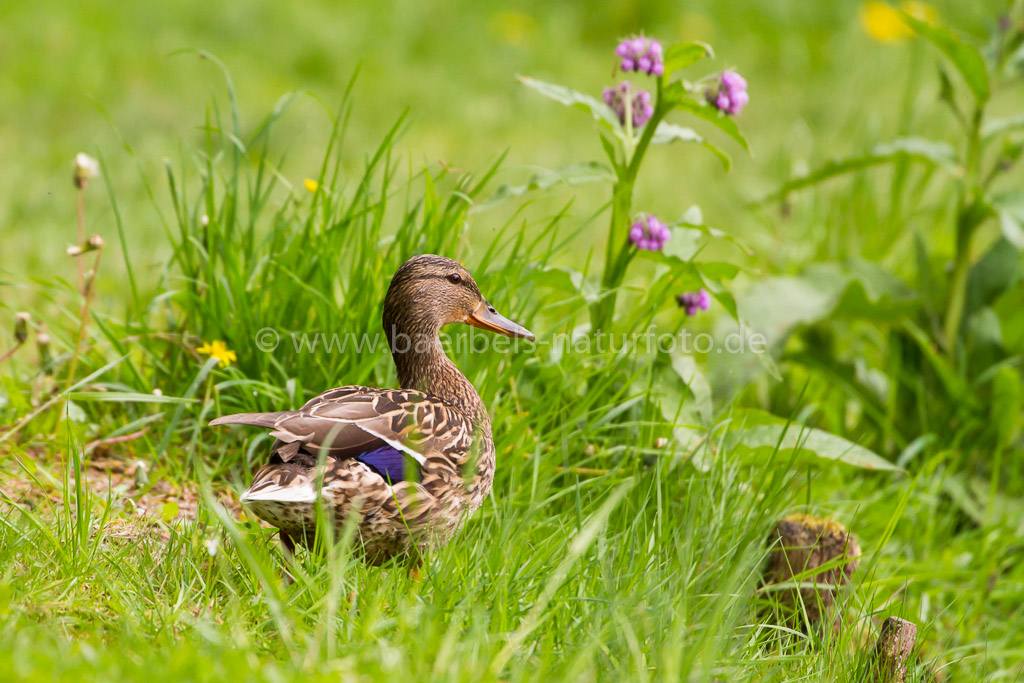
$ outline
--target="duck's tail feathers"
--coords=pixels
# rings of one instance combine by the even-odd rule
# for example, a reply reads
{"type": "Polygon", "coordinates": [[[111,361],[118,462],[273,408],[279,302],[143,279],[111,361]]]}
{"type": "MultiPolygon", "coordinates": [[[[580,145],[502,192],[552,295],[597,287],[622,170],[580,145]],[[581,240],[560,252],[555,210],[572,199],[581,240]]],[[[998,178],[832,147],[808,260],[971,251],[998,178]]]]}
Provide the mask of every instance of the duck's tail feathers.
{"type": "Polygon", "coordinates": [[[291,410],[282,412],[258,413],[241,413],[219,417],[213,420],[208,425],[215,426],[230,424],[235,424],[257,426],[268,428],[274,428],[278,420],[284,417],[288,417],[294,414],[291,410]]]}

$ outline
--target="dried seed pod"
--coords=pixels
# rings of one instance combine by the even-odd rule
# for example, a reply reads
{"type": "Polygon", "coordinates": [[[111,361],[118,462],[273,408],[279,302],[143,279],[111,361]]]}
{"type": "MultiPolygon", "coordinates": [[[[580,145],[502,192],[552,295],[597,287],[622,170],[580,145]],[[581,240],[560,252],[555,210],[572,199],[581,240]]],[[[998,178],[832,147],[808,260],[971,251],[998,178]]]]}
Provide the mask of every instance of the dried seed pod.
{"type": "Polygon", "coordinates": [[[75,157],[74,164],[74,172],[73,181],[75,186],[79,189],[84,189],[90,179],[100,174],[99,162],[94,158],[84,153],[80,153],[75,157]]]}
{"type": "Polygon", "coordinates": [[[23,344],[26,340],[28,335],[28,324],[32,318],[28,312],[18,312],[15,317],[15,323],[14,336],[17,343],[19,345],[23,344]]]}
{"type": "Polygon", "coordinates": [[[49,334],[44,331],[40,331],[36,336],[36,340],[40,366],[44,369],[49,367],[52,363],[51,344],[51,339],[49,334]]]}
{"type": "Polygon", "coordinates": [[[802,627],[801,608],[806,612],[808,623],[818,625],[832,608],[839,589],[851,579],[858,562],[860,548],[855,539],[841,524],[804,515],[791,515],[779,521],[769,537],[771,551],[764,575],[764,583],[768,586],[798,581],[802,587],[779,590],[774,593],[782,604],[790,609],[794,626],[802,627]]]}

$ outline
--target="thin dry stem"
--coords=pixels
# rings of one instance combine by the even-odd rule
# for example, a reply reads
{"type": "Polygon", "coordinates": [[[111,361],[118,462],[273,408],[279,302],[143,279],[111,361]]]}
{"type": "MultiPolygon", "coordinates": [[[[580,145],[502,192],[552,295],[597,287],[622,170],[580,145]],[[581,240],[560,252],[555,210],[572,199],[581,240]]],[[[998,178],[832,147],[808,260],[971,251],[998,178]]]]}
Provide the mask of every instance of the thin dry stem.
{"type": "Polygon", "coordinates": [[[95,290],[95,283],[98,276],[100,263],[104,245],[100,243],[96,249],[96,259],[94,263],[93,274],[87,285],[80,314],[80,324],[65,386],[65,393],[68,393],[75,376],[79,361],[81,348],[84,338],[91,304],[95,290]]]}
{"type": "MultiPolygon", "coordinates": [[[[85,211],[84,186],[79,186],[77,193],[77,215],[76,219],[77,231],[77,239],[76,244],[81,245],[85,242],[84,231],[84,219],[85,211]]],[[[81,258],[76,258],[77,268],[77,292],[83,292],[84,288],[84,267],[81,258]]]]}

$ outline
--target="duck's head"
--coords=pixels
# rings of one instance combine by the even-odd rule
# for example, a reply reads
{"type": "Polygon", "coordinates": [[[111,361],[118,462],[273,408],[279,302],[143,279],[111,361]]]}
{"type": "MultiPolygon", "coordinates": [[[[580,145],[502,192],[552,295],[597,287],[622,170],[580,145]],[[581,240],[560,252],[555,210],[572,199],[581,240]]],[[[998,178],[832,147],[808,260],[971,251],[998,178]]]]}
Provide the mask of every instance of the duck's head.
{"type": "Polygon", "coordinates": [[[407,260],[397,271],[391,281],[384,303],[383,325],[389,337],[395,332],[435,335],[441,327],[449,323],[462,322],[503,335],[534,340],[534,335],[523,327],[501,315],[483,296],[469,272],[457,262],[449,258],[433,255],[420,255],[407,260]]]}

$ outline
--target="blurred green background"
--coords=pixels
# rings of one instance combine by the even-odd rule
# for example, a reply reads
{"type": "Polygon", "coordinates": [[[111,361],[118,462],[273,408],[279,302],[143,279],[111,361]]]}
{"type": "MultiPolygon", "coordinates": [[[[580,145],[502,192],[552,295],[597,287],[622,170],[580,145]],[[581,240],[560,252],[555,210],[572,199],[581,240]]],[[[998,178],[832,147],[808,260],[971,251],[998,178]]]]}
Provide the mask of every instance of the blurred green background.
{"type": "MultiPolygon", "coordinates": [[[[935,81],[934,88],[915,89],[926,98],[938,93],[934,56],[924,44],[882,44],[869,37],[858,22],[859,2],[741,1],[585,3],[579,2],[505,4],[448,0],[429,2],[225,2],[126,3],[103,0],[0,3],[0,152],[5,163],[0,168],[0,270],[20,283],[30,276],[67,275],[73,266],[63,254],[74,235],[74,202],[70,163],[79,150],[101,156],[127,225],[130,248],[138,251],[140,265],[160,266],[160,225],[139,170],[163,206],[168,206],[163,159],[179,161],[190,143],[199,143],[204,115],[213,100],[226,107],[224,80],[213,64],[197,59],[194,49],[206,49],[226,63],[235,81],[246,131],[253,129],[286,91],[305,91],[274,140],[288,155],[282,175],[298,189],[304,177],[315,175],[329,129],[327,113],[335,111],[348,78],[360,67],[345,155],[355,167],[405,109],[413,120],[401,146],[412,170],[440,160],[460,170],[481,170],[508,149],[499,181],[522,181],[534,164],[552,168],[601,156],[590,121],[578,112],[561,108],[519,87],[514,76],[527,74],[596,93],[615,80],[611,51],[618,37],[640,30],[665,40],[696,39],[714,44],[719,55],[713,67],[734,67],[749,79],[752,102],[739,119],[753,149],[750,158],[729,141],[719,140],[736,157],[732,172],[726,175],[711,156],[695,148],[662,150],[652,156],[638,189],[637,205],[672,217],[699,202],[709,223],[744,236],[759,250],[753,266],[782,269],[814,258],[829,231],[841,230],[842,213],[813,212],[797,223],[747,211],[743,204],[764,194],[789,175],[827,159],[897,135],[909,123],[903,115],[908,79],[935,81]]],[[[945,23],[981,35],[1003,6],[1002,2],[933,3],[945,23]]],[[[113,235],[111,208],[102,192],[90,193],[87,230],[113,235]]],[[[950,118],[936,107],[914,102],[914,132],[948,131],[950,118]]],[[[604,200],[604,188],[579,187],[572,213],[580,221],[604,200]]],[[[471,234],[484,242],[500,215],[484,211],[472,217],[471,234]]],[[[890,236],[859,234],[853,252],[890,240],[890,236]]],[[[7,291],[8,306],[31,294],[7,291]]],[[[568,196],[540,203],[539,215],[568,196]]],[[[102,288],[117,289],[108,276],[102,288]]]]}

